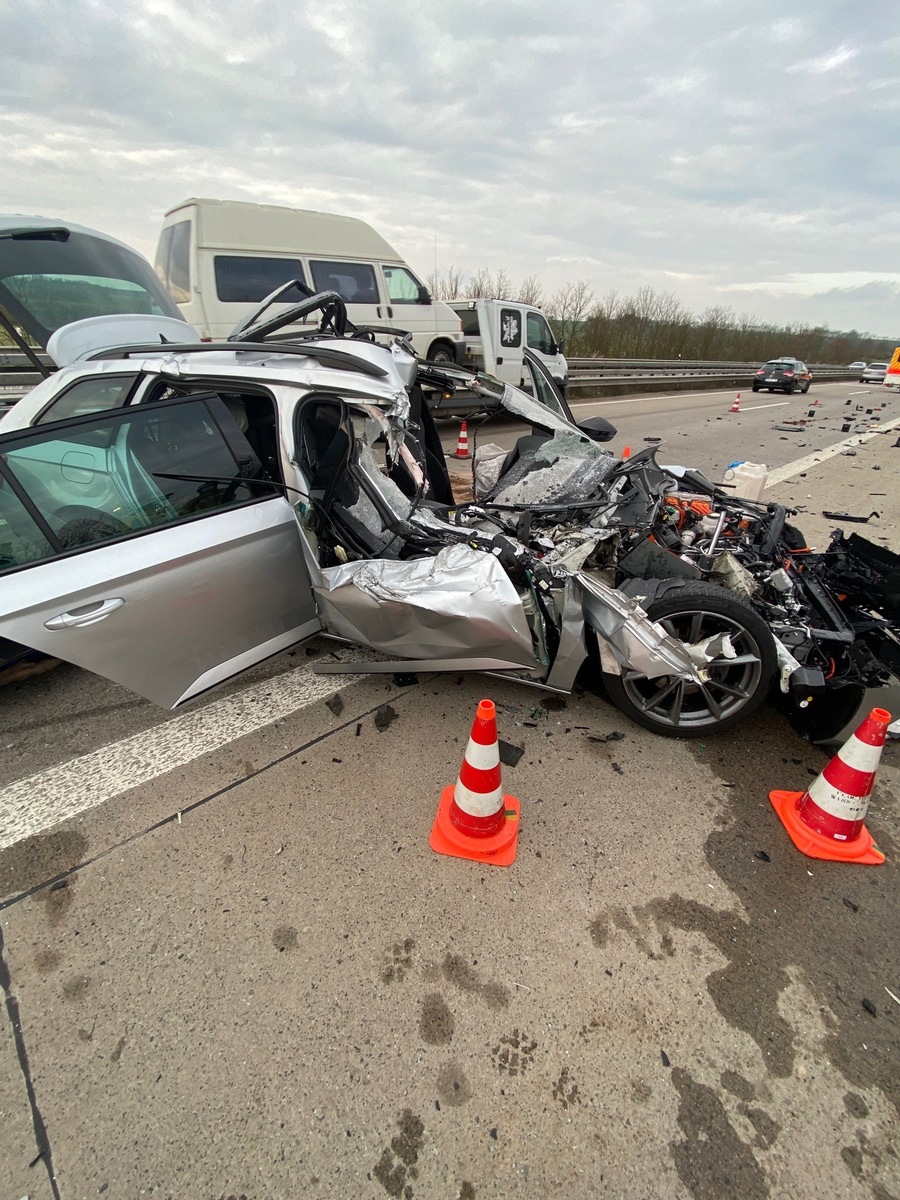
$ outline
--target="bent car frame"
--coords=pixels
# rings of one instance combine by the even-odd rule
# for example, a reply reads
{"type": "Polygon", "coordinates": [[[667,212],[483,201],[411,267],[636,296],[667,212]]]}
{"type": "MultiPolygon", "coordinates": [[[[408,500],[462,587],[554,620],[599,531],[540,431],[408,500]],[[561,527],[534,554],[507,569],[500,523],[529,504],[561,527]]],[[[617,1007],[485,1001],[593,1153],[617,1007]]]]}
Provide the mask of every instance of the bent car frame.
{"type": "Polygon", "coordinates": [[[665,736],[701,736],[731,728],[754,712],[774,686],[801,715],[834,712],[834,695],[850,700],[898,671],[898,559],[861,539],[837,536],[824,555],[812,555],[780,506],[731,498],[696,472],[658,465],[655,450],[621,461],[600,447],[612,429],[597,417],[578,425],[540,362],[526,355],[532,391],[418,362],[403,339],[379,346],[370,331],[349,331],[343,303],[335,293],[320,294],[272,318],[265,314],[277,291],[222,343],[171,342],[174,322],[140,315],[80,321],[58,330],[52,354],[63,369],[34,388],[0,424],[0,602],[3,636],[108,677],[164,706],[175,707],[306,638],[320,633],[383,655],[332,665],[338,671],[486,670],[566,693],[589,660],[600,670],[609,699],[632,719],[665,736]],[[476,458],[472,495],[455,497],[426,396],[460,386],[480,397],[485,422],[505,412],[532,427],[510,453],[476,458]],[[280,341],[282,328],[317,313],[316,332],[280,341]]]}

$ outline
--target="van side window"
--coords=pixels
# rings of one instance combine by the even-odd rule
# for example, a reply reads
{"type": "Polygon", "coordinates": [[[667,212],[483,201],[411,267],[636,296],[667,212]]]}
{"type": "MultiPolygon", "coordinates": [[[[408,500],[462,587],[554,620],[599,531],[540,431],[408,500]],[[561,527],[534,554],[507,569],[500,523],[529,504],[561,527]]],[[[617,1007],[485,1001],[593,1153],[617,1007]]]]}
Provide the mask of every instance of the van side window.
{"type": "MultiPolygon", "coordinates": [[[[270,257],[215,255],[214,266],[217,297],[221,302],[258,303],[283,284],[295,280],[305,285],[303,266],[299,260],[270,257]]],[[[304,299],[305,295],[296,289],[292,289],[283,296],[283,302],[295,303],[304,299]]]]}
{"type": "Polygon", "coordinates": [[[405,267],[394,265],[390,266],[384,265],[382,270],[386,285],[389,302],[393,304],[421,304],[421,294],[422,286],[413,274],[405,267]]]}
{"type": "Polygon", "coordinates": [[[540,313],[528,313],[526,320],[526,332],[527,346],[531,349],[549,355],[555,354],[557,350],[556,342],[545,318],[540,313]]]}
{"type": "Polygon", "coordinates": [[[337,292],[346,303],[377,305],[381,303],[374,269],[371,265],[364,263],[332,262],[311,259],[310,264],[315,292],[332,290],[337,292]]]}
{"type": "Polygon", "coordinates": [[[176,303],[186,304],[190,299],[190,256],[191,222],[186,220],[165,228],[162,232],[158,246],[155,267],[157,274],[176,303]]]}

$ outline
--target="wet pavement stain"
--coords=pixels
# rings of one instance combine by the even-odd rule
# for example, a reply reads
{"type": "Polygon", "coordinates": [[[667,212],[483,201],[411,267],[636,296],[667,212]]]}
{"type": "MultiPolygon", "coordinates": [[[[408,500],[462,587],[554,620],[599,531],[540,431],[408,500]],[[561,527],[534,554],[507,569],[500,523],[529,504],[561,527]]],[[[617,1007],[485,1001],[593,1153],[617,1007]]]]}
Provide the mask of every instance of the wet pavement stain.
{"type": "Polygon", "coordinates": [[[298,934],[296,929],[290,926],[284,925],[274,928],[272,935],[272,943],[279,952],[295,949],[298,943],[298,934]]]}
{"type": "Polygon", "coordinates": [[[452,1060],[442,1068],[437,1077],[437,1089],[441,1100],[450,1107],[459,1107],[471,1100],[474,1094],[472,1086],[458,1062],[452,1060]]]}
{"type": "Polygon", "coordinates": [[[563,1067],[558,1081],[554,1084],[552,1092],[553,1098],[561,1104],[565,1111],[571,1106],[581,1103],[578,1086],[570,1078],[568,1067],[563,1067]]]}
{"type": "Polygon", "coordinates": [[[465,992],[478,996],[492,1009],[498,1009],[508,1005],[510,998],[509,988],[494,981],[484,979],[474,968],[475,964],[470,964],[460,956],[447,953],[440,967],[444,978],[465,992]]]}
{"type": "Polygon", "coordinates": [[[670,1143],[670,1152],[679,1177],[696,1200],[723,1200],[726,1196],[743,1200],[767,1200],[769,1190],[765,1176],[752,1151],[738,1136],[730,1122],[720,1099],[713,1089],[694,1080],[686,1070],[675,1067],[672,1072],[672,1081],[679,1095],[678,1124],[685,1137],[682,1141],[670,1143]]]}
{"type": "Polygon", "coordinates": [[[62,986],[62,994],[63,998],[69,1001],[78,1001],[84,998],[90,987],[91,981],[89,976],[81,974],[72,976],[65,980],[62,986]]]}
{"type": "Polygon", "coordinates": [[[392,948],[386,952],[384,964],[380,973],[380,977],[383,983],[403,982],[407,973],[412,967],[412,952],[415,947],[415,941],[411,938],[407,938],[402,942],[394,943],[392,948]]]}
{"type": "Polygon", "coordinates": [[[524,1073],[533,1062],[538,1043],[518,1029],[514,1028],[511,1033],[500,1038],[500,1042],[492,1050],[492,1058],[499,1071],[514,1077],[524,1073]]]}
{"type": "Polygon", "coordinates": [[[62,960],[61,954],[57,951],[50,948],[44,948],[36,953],[34,960],[35,969],[42,975],[46,975],[58,968],[62,960]]]}
{"type": "Polygon", "coordinates": [[[458,1200],[476,1200],[476,1191],[473,1185],[468,1181],[464,1181],[461,1185],[458,1200]]]}
{"type": "Polygon", "coordinates": [[[405,1108],[397,1122],[400,1132],[392,1138],[389,1146],[385,1148],[372,1173],[390,1197],[402,1197],[406,1200],[411,1200],[414,1194],[412,1184],[418,1177],[417,1161],[423,1144],[424,1124],[409,1108],[405,1108]]]}
{"type": "Polygon", "coordinates": [[[762,1148],[770,1148],[775,1142],[781,1130],[781,1125],[763,1110],[758,1108],[749,1108],[744,1105],[740,1105],[738,1111],[747,1118],[757,1131],[755,1146],[762,1148]]]}
{"type": "Polygon", "coordinates": [[[451,1042],[455,1025],[452,1013],[441,995],[437,993],[430,993],[423,999],[422,1011],[419,1023],[419,1029],[422,1040],[431,1045],[443,1045],[451,1042]]]}
{"type": "MultiPolygon", "coordinates": [[[[86,856],[89,844],[87,838],[75,831],[59,830],[26,838],[0,853],[0,895],[7,897],[26,891],[76,867],[86,856]]],[[[49,918],[54,924],[64,916],[72,901],[71,880],[67,889],[48,890],[37,893],[35,900],[46,905],[49,918]]]]}
{"type": "Polygon", "coordinates": [[[885,745],[867,824],[889,859],[885,866],[870,867],[808,859],[794,848],[767,799],[770,788],[803,789],[828,763],[838,748],[820,748],[795,739],[796,752],[787,759],[772,748],[785,746],[788,725],[778,713],[769,709],[741,727],[739,733],[722,735],[702,749],[699,743],[684,743],[689,752],[723,781],[736,784],[716,794],[722,821],[706,840],[705,853],[708,864],[739,899],[749,919],[713,912],[673,897],[668,917],[678,928],[696,928],[705,933],[730,964],[707,980],[712,999],[730,1024],[753,1035],[774,1075],[789,1075],[794,1058],[790,1026],[777,1015],[778,999],[791,974],[802,980],[815,997],[828,1030],[823,1045],[827,1057],[854,1090],[879,1088],[900,1112],[900,1041],[887,1021],[873,1020],[861,1007],[861,998],[883,995],[883,980],[900,977],[900,941],[896,938],[897,910],[896,864],[900,851],[888,832],[895,826],[899,803],[884,777],[885,765],[900,766],[900,744],[885,745]],[[771,862],[753,857],[762,848],[771,862]]]}

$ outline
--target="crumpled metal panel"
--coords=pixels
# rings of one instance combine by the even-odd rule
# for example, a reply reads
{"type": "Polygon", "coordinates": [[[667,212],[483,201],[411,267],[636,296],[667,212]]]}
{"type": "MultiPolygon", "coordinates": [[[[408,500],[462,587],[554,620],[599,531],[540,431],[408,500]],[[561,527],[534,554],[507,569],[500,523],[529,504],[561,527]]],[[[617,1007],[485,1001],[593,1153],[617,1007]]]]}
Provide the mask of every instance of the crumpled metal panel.
{"type": "Polygon", "coordinates": [[[322,570],[313,590],[324,626],[333,633],[391,655],[406,658],[468,659],[489,657],[531,668],[535,665],[530,628],[517,591],[496,557],[459,544],[446,547],[433,557],[406,561],[369,560],[357,561],[322,570]]]}
{"type": "Polygon", "coordinates": [[[512,505],[575,503],[594,497],[603,481],[616,469],[617,460],[594,444],[586,441],[573,429],[565,429],[540,445],[534,453],[519,460],[507,473],[490,498],[497,503],[512,505]]]}
{"type": "Polygon", "coordinates": [[[668,634],[661,625],[651,620],[637,601],[583,573],[578,573],[577,580],[582,590],[582,605],[601,642],[600,650],[603,670],[620,675],[625,668],[638,671],[650,678],[673,674],[698,683],[705,681],[706,673],[695,661],[689,649],[684,643],[668,634]]]}

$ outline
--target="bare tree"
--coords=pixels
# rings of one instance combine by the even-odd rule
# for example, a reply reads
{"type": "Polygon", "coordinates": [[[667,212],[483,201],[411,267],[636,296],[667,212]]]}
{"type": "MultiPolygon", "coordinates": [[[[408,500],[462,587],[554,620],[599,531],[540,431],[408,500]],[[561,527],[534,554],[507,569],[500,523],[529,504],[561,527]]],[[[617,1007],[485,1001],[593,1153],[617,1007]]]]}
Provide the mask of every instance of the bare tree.
{"type": "Polygon", "coordinates": [[[565,353],[573,353],[577,346],[580,329],[593,301],[594,294],[586,280],[578,280],[567,283],[550,297],[546,306],[546,314],[565,353]]]}
{"type": "Polygon", "coordinates": [[[543,298],[543,287],[536,275],[530,273],[522,282],[518,290],[518,294],[517,298],[519,302],[536,306],[540,306],[543,298]]]}
{"type": "Polygon", "coordinates": [[[512,299],[515,290],[510,277],[504,268],[500,268],[491,282],[491,294],[494,298],[501,299],[512,299]]]}

